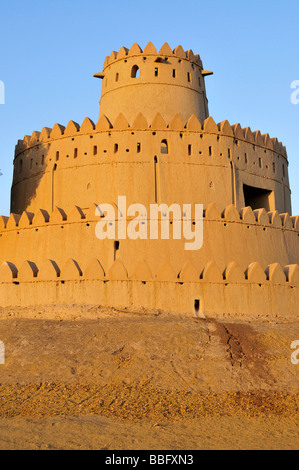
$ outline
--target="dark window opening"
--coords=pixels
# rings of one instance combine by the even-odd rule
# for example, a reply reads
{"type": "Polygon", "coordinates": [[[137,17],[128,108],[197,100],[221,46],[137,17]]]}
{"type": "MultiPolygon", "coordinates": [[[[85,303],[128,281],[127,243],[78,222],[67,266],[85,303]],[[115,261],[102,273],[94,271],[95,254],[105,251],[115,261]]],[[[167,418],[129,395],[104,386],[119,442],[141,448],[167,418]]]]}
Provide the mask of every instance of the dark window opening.
{"type": "Polygon", "coordinates": [[[263,159],[259,158],[259,167],[262,168],[262,160],[263,159]]]}
{"type": "Polygon", "coordinates": [[[155,77],[158,77],[158,69],[156,66],[155,71],[155,77]]]}
{"type": "Polygon", "coordinates": [[[260,188],[249,186],[244,184],[243,187],[245,206],[250,206],[253,210],[258,209],[264,208],[268,213],[270,210],[270,196],[272,193],[271,191],[260,188]]]}
{"type": "Polygon", "coordinates": [[[168,154],[168,143],[166,139],[163,139],[161,143],[161,153],[164,154],[168,154]]]}
{"type": "Polygon", "coordinates": [[[210,145],[209,150],[209,156],[212,156],[212,148],[210,145]]]}
{"type": "Polygon", "coordinates": [[[115,261],[117,256],[117,252],[118,252],[120,247],[120,243],[119,241],[115,241],[114,244],[114,261],[115,261]]]}
{"type": "Polygon", "coordinates": [[[188,146],[188,156],[191,156],[192,154],[192,146],[190,143],[188,146]]]}
{"type": "Polygon", "coordinates": [[[77,158],[78,156],[78,150],[76,147],[74,150],[74,158],[77,158]]]}
{"type": "Polygon", "coordinates": [[[94,146],[93,151],[93,155],[97,155],[97,146],[94,146]]]}
{"type": "Polygon", "coordinates": [[[117,153],[118,151],[118,144],[114,144],[114,153],[117,153]]]}
{"type": "Polygon", "coordinates": [[[19,165],[19,173],[22,173],[23,166],[23,162],[21,158],[19,165]]]}
{"type": "Polygon", "coordinates": [[[140,153],[141,151],[141,143],[137,143],[137,153],[140,153]]]}
{"type": "Polygon", "coordinates": [[[115,81],[118,82],[119,78],[119,73],[116,73],[115,81]]]}
{"type": "Polygon", "coordinates": [[[56,154],[56,161],[60,160],[59,159],[59,151],[57,151],[56,154]]]}
{"type": "Polygon", "coordinates": [[[131,78],[138,78],[139,76],[139,67],[136,65],[134,65],[131,70],[131,78]]]}
{"type": "Polygon", "coordinates": [[[187,79],[190,84],[191,81],[191,76],[189,72],[187,74],[187,79]]]}
{"type": "Polygon", "coordinates": [[[173,78],[176,78],[176,71],[177,70],[173,69],[173,78]]]}
{"type": "Polygon", "coordinates": [[[198,314],[200,309],[200,301],[199,299],[195,299],[194,304],[194,309],[196,314],[198,314]]]}
{"type": "Polygon", "coordinates": [[[44,165],[44,161],[45,159],[44,155],[42,155],[41,160],[41,165],[44,165]]]}

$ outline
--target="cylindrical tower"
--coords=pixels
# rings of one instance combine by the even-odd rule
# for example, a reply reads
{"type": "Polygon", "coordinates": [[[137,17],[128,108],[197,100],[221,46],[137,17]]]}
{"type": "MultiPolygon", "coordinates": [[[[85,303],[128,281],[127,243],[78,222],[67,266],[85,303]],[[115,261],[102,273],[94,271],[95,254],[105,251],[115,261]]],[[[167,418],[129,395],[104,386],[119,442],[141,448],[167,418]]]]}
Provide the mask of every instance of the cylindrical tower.
{"type": "Polygon", "coordinates": [[[144,51],[135,43],[130,50],[122,47],[118,53],[114,51],[106,58],[102,72],[95,74],[95,77],[103,79],[100,107],[100,115],[105,115],[113,122],[121,112],[131,124],[141,110],[148,122],[152,121],[158,111],[167,123],[177,112],[185,122],[193,114],[197,116],[199,120],[203,121],[209,116],[204,77],[212,73],[204,70],[199,55],[194,55],[190,49],[186,53],[181,46],[177,46],[173,51],[166,42],[158,53],[154,46],[151,42],[145,47],[144,51]]]}

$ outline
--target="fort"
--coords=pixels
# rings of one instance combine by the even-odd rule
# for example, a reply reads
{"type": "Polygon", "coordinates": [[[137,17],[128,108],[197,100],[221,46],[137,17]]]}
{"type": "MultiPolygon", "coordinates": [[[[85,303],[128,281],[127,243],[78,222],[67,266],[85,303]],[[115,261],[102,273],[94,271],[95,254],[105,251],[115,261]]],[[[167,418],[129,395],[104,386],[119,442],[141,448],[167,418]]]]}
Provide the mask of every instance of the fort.
{"type": "MultiPolygon", "coordinates": [[[[10,215],[0,217],[0,306],[82,303],[120,308],[140,308],[193,314],[200,317],[292,318],[296,316],[299,299],[299,216],[292,216],[286,147],[277,139],[226,120],[217,124],[209,114],[205,80],[212,72],[205,70],[199,56],[178,46],[173,51],[166,42],[158,52],[151,42],[143,50],[135,43],[129,50],[123,47],[106,58],[102,72],[94,74],[102,81],[99,119],[96,124],[87,117],[81,125],[71,120],[65,127],[56,123],[52,129],[46,127],[18,141],[15,151],[10,215]],[[126,195],[128,206],[137,203],[148,207],[152,204],[203,204],[203,247],[197,251],[185,251],[183,239],[135,239],[99,240],[94,233],[98,222],[97,206],[102,203],[111,204],[116,210],[115,229],[120,222],[121,216],[117,202],[121,195],[126,195]]],[[[169,218],[169,231],[173,230],[174,220],[169,218]]],[[[192,213],[190,223],[197,223],[192,213]]],[[[134,218],[128,216],[127,225],[134,218]]]]}

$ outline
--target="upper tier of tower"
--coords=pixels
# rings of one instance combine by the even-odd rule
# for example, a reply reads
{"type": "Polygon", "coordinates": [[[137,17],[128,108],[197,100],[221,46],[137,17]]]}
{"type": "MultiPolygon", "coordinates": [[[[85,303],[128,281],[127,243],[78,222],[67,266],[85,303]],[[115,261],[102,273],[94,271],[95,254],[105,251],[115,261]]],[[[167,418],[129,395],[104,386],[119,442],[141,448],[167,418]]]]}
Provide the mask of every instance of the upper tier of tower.
{"type": "Polygon", "coordinates": [[[95,73],[95,77],[103,79],[100,107],[100,115],[104,114],[113,122],[121,111],[130,123],[141,110],[144,116],[150,123],[158,111],[168,123],[176,112],[186,121],[194,113],[202,122],[209,116],[204,77],[212,72],[204,71],[200,55],[194,55],[192,50],[184,51],[182,47],[178,45],[173,51],[166,42],[158,52],[150,41],[143,51],[138,44],[134,44],[129,50],[123,47],[117,52],[113,51],[105,60],[102,73],[95,73]]]}

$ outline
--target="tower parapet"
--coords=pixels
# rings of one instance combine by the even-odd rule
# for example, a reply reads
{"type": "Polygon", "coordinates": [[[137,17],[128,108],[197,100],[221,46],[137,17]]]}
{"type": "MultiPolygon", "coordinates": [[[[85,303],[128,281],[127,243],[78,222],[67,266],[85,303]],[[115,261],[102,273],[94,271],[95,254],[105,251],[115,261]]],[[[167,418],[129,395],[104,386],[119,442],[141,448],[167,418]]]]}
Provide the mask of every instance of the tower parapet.
{"type": "Polygon", "coordinates": [[[177,112],[185,122],[194,113],[202,122],[209,116],[204,77],[212,73],[204,70],[199,55],[195,55],[191,49],[185,52],[181,46],[177,46],[173,51],[166,42],[158,52],[151,42],[145,47],[144,51],[135,43],[129,50],[123,47],[117,52],[113,51],[110,56],[106,58],[103,68],[103,72],[94,75],[95,77],[103,79],[102,91],[100,103],[100,114],[104,114],[113,122],[121,111],[131,124],[141,108],[145,118],[151,122],[157,112],[161,112],[162,116],[167,123],[177,112]]]}

